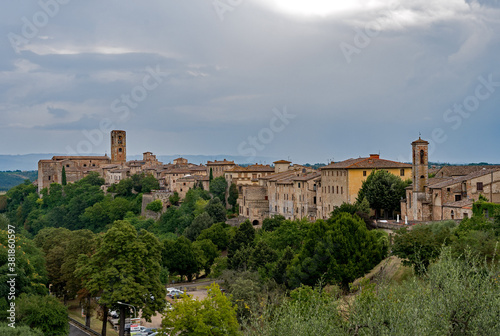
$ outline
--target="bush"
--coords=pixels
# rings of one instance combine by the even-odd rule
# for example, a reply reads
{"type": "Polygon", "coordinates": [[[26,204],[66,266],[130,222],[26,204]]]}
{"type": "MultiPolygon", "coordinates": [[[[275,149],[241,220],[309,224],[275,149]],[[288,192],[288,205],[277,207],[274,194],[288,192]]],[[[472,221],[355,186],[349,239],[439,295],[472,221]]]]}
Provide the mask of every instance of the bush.
{"type": "Polygon", "coordinates": [[[23,294],[16,301],[16,313],[19,323],[34,328],[39,328],[45,335],[58,336],[65,336],[69,334],[68,315],[67,308],[54,297],[52,296],[29,295],[23,294]]]}

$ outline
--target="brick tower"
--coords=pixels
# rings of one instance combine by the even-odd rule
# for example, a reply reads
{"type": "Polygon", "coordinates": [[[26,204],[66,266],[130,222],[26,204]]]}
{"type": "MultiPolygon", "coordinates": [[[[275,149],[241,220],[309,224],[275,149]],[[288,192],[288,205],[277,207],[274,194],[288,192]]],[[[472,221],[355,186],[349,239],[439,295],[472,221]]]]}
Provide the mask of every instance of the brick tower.
{"type": "Polygon", "coordinates": [[[413,167],[412,166],[413,176],[413,192],[424,192],[428,181],[428,148],[429,142],[423,140],[419,137],[420,138],[412,143],[413,167]]]}
{"type": "Polygon", "coordinates": [[[117,163],[121,164],[126,162],[126,132],[121,130],[113,130],[111,133],[111,163],[117,163]]]}

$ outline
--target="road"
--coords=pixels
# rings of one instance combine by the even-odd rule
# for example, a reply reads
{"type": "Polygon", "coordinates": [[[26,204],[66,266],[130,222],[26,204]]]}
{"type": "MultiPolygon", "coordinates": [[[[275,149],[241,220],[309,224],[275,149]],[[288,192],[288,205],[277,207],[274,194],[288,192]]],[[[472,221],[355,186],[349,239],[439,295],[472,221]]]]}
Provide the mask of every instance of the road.
{"type": "Polygon", "coordinates": [[[76,327],[70,323],[70,325],[69,323],[70,329],[69,336],[87,336],[91,335],[87,333],[76,327]]]}

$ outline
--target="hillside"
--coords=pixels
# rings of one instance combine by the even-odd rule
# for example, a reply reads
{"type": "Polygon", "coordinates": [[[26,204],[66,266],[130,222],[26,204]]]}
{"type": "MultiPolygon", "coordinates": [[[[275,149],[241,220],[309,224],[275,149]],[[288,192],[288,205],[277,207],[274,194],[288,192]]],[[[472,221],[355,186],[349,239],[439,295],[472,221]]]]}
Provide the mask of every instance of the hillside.
{"type": "Polygon", "coordinates": [[[15,186],[21,184],[24,180],[28,179],[32,181],[36,180],[38,176],[38,171],[23,171],[17,170],[19,171],[12,171],[0,172],[0,191],[6,191],[15,186]]]}

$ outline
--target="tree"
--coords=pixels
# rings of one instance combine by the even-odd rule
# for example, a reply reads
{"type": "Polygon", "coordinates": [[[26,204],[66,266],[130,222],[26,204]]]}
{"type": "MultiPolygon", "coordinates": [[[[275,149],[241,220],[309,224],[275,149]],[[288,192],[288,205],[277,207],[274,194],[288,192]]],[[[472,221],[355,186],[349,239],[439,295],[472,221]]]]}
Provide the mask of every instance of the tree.
{"type": "Polygon", "coordinates": [[[364,197],[366,197],[372,209],[375,209],[378,213],[381,210],[386,210],[390,215],[394,211],[399,210],[401,199],[405,197],[405,189],[409,184],[411,182],[401,180],[401,178],[390,173],[385,170],[374,170],[362,184],[362,186],[358,193],[357,201],[361,203],[364,197]]]}
{"type": "Polygon", "coordinates": [[[135,174],[131,177],[133,184],[133,189],[138,193],[150,193],[152,189],[153,190],[158,190],[159,188],[159,183],[157,179],[151,174],[145,175],[147,174],[142,173],[140,174],[135,174]]]}
{"type": "Polygon", "coordinates": [[[217,197],[225,204],[225,195],[227,187],[227,182],[223,175],[219,177],[215,178],[210,182],[210,186],[209,189],[214,198],[217,197]]]}
{"type": "Polygon", "coordinates": [[[228,204],[232,206],[232,210],[234,214],[235,210],[237,204],[237,200],[239,196],[238,189],[235,183],[232,183],[229,189],[228,198],[228,204]]]}
{"type": "Polygon", "coordinates": [[[156,200],[150,203],[146,206],[146,210],[149,210],[158,213],[162,211],[163,209],[163,204],[161,200],[156,200]]]}
{"type": "Polygon", "coordinates": [[[45,256],[46,264],[51,291],[53,293],[58,297],[62,297],[65,303],[68,299],[67,294],[66,282],[61,269],[62,265],[64,262],[65,251],[71,243],[72,237],[72,232],[65,228],[43,228],[37,235],[34,240],[38,247],[41,248],[45,256]]]}
{"type": "Polygon", "coordinates": [[[177,191],[175,191],[169,198],[169,202],[173,205],[177,206],[180,200],[180,199],[179,195],[177,191]]]}
{"type": "Polygon", "coordinates": [[[173,335],[212,335],[216,336],[229,335],[239,335],[239,325],[236,316],[236,307],[232,305],[230,299],[223,294],[217,284],[211,284],[208,290],[208,295],[205,299],[200,301],[191,299],[185,296],[176,303],[176,308],[167,312],[162,322],[163,332],[173,335]]]}
{"type": "Polygon", "coordinates": [[[285,217],[281,215],[274,215],[274,216],[266,218],[263,220],[262,229],[265,231],[272,231],[279,227],[285,220],[285,217]]]}
{"type": "Polygon", "coordinates": [[[42,251],[36,247],[33,241],[26,238],[17,232],[14,239],[7,229],[10,223],[5,215],[0,215],[0,227],[5,227],[5,230],[0,228],[0,318],[3,322],[7,316],[7,311],[9,304],[7,300],[10,293],[10,286],[7,281],[12,280],[10,274],[18,274],[15,278],[15,297],[19,297],[22,293],[43,295],[48,293],[47,286],[47,273],[42,251]],[[15,250],[15,265],[12,264],[12,255],[9,251],[15,250]],[[11,269],[13,265],[16,269],[11,269]]]}
{"type": "Polygon", "coordinates": [[[226,217],[226,210],[220,199],[218,197],[214,197],[214,198],[210,200],[204,210],[208,213],[215,223],[221,222],[225,222],[227,218],[226,217]]]}
{"type": "Polygon", "coordinates": [[[192,244],[194,250],[199,254],[203,254],[203,262],[202,266],[205,271],[205,275],[209,275],[211,267],[215,259],[220,256],[220,252],[218,251],[217,247],[211,240],[207,239],[197,240],[192,244]]]}
{"type": "Polygon", "coordinates": [[[173,273],[178,273],[181,277],[186,276],[189,282],[192,280],[194,274],[198,273],[202,267],[199,256],[196,253],[192,246],[192,243],[185,236],[180,236],[175,241],[167,240],[164,242],[163,259],[164,266],[173,273]]]}
{"type": "MultiPolygon", "coordinates": [[[[123,302],[132,305],[138,310],[142,310],[142,316],[150,321],[152,315],[158,311],[162,311],[166,304],[165,299],[166,294],[160,280],[161,245],[157,238],[150,233],[144,230],[137,232],[131,224],[125,221],[117,221],[102,237],[97,246],[96,253],[90,256],[81,256],[77,265],[77,276],[82,277],[84,286],[91,294],[100,296],[99,303],[105,312],[109,308],[120,308],[120,336],[124,334],[125,315],[128,308],[124,305],[116,302],[123,302]]],[[[107,323],[104,319],[103,326],[107,323]]]]}
{"type": "Polygon", "coordinates": [[[211,183],[213,179],[213,170],[211,166],[209,174],[209,183],[211,183]]]}
{"type": "Polygon", "coordinates": [[[295,288],[303,284],[311,286],[315,286],[321,279],[327,283],[341,283],[346,289],[350,282],[367,272],[382,260],[386,254],[387,247],[378,240],[375,231],[368,231],[364,222],[358,216],[345,213],[341,213],[327,221],[318,220],[311,226],[299,252],[295,257],[287,272],[290,287],[295,288]]]}
{"type": "Polygon", "coordinates": [[[39,328],[45,335],[64,336],[68,335],[69,331],[68,316],[67,308],[54,297],[47,295],[30,295],[24,294],[16,299],[16,316],[20,324],[24,324],[32,328],[39,328]]]}
{"type": "MultiPolygon", "coordinates": [[[[237,229],[234,236],[230,241],[228,248],[228,252],[229,264],[232,269],[233,267],[233,263],[232,259],[236,254],[237,251],[243,248],[252,247],[254,246],[255,234],[255,230],[249,220],[247,220],[240,224],[240,225],[237,229]]],[[[241,263],[235,261],[234,265],[235,267],[241,263]]],[[[250,256],[246,256],[247,258],[250,256]]]]}
{"type": "Polygon", "coordinates": [[[184,234],[189,240],[194,241],[202,231],[202,230],[210,228],[213,223],[212,219],[207,212],[203,212],[203,213],[196,217],[193,221],[190,226],[185,229],[184,234]]]}
{"type": "Polygon", "coordinates": [[[417,274],[421,274],[426,271],[431,262],[435,260],[439,257],[442,246],[449,243],[452,230],[457,225],[452,221],[437,223],[429,225],[419,225],[413,226],[410,232],[407,228],[403,228],[397,231],[392,248],[392,253],[402,259],[405,266],[412,266],[417,274]]]}
{"type": "Polygon", "coordinates": [[[16,328],[9,327],[6,323],[4,324],[0,324],[0,335],[11,336],[44,336],[44,334],[39,328],[31,329],[30,327],[26,326],[16,326],[16,328]]]}
{"type": "Polygon", "coordinates": [[[60,183],[64,186],[67,185],[67,180],[65,166],[63,166],[62,169],[62,183],[60,183]]]}
{"type": "Polygon", "coordinates": [[[95,186],[99,187],[105,184],[105,182],[104,178],[100,177],[99,173],[95,172],[90,172],[88,175],[79,181],[78,181],[80,185],[88,185],[95,186]]]}
{"type": "Polygon", "coordinates": [[[209,228],[203,230],[197,238],[197,240],[201,240],[208,239],[216,245],[219,250],[225,250],[229,243],[229,231],[228,233],[229,226],[224,223],[216,223],[209,228]]]}

